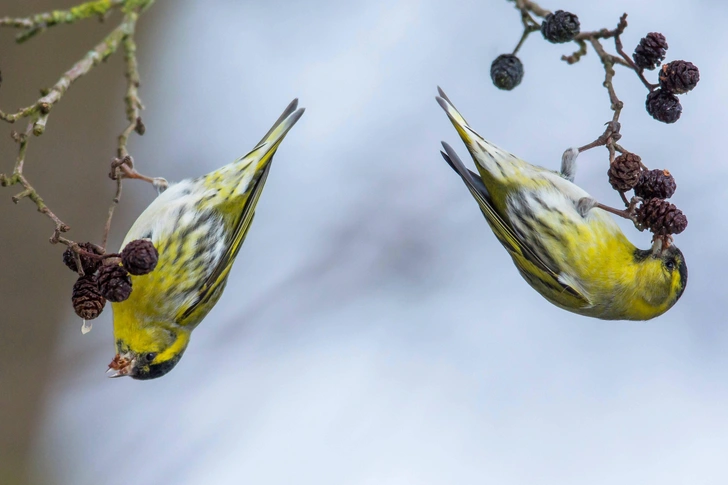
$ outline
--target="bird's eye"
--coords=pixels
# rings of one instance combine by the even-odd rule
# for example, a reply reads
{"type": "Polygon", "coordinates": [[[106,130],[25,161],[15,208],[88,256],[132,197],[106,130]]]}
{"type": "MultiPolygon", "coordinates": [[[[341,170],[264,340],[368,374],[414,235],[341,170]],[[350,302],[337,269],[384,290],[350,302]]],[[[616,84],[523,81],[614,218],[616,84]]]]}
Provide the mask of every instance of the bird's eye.
{"type": "Polygon", "coordinates": [[[675,269],[675,262],[671,260],[669,261],[667,261],[665,265],[667,269],[671,271],[675,269]]]}
{"type": "Polygon", "coordinates": [[[157,353],[152,352],[145,354],[145,359],[147,363],[150,363],[156,358],[157,354],[157,353]]]}

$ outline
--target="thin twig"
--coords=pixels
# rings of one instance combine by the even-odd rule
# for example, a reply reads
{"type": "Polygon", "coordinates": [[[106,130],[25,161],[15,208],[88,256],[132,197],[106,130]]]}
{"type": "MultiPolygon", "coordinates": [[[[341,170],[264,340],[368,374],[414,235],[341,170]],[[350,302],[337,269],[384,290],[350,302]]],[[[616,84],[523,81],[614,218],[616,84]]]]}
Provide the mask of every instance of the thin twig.
{"type": "Polygon", "coordinates": [[[121,158],[128,156],[127,143],[131,132],[138,128],[140,117],[140,110],[144,108],[138,95],[138,89],[140,85],[140,76],[138,70],[138,64],[136,56],[136,44],[134,40],[134,31],[137,17],[136,13],[127,14],[129,29],[122,42],[126,69],[125,74],[127,81],[127,89],[125,97],[126,115],[129,124],[119,137],[119,144],[117,156],[121,158]]]}
{"type": "Polygon", "coordinates": [[[614,112],[612,121],[614,122],[618,121],[623,104],[618,98],[612,82],[616,73],[614,69],[615,61],[617,58],[607,53],[597,38],[591,38],[590,41],[595,51],[599,56],[605,71],[605,79],[602,85],[607,89],[611,105],[611,108],[614,112]]]}
{"type": "Polygon", "coordinates": [[[552,13],[548,10],[544,9],[534,2],[530,0],[515,0],[516,6],[519,10],[523,11],[532,12],[537,16],[543,18],[552,13]]]}
{"type": "Polygon", "coordinates": [[[116,181],[116,192],[109,209],[108,214],[103,233],[101,246],[104,252],[106,252],[107,243],[110,230],[111,224],[115,209],[120,201],[122,190],[122,178],[120,175],[120,170],[118,166],[114,167],[112,162],[112,172],[116,181]]]}
{"type": "Polygon", "coordinates": [[[659,85],[650,83],[644,76],[644,70],[636,65],[630,56],[627,55],[623,48],[620,35],[616,35],[615,38],[615,48],[625,61],[629,67],[635,71],[639,78],[647,88],[652,91],[659,85]]]}
{"type": "Polygon", "coordinates": [[[24,176],[23,170],[28,144],[30,134],[33,128],[33,122],[29,123],[25,132],[21,134],[13,133],[13,137],[19,145],[19,150],[12,176],[8,177],[4,174],[0,174],[0,185],[5,186],[9,186],[20,184],[24,190],[12,197],[13,202],[17,204],[22,198],[27,198],[36,204],[38,211],[44,214],[54,222],[55,227],[53,235],[50,239],[52,243],[58,242],[60,233],[70,231],[70,227],[58,218],[47,206],[38,193],[24,176]]]}
{"type": "Polygon", "coordinates": [[[587,54],[587,46],[585,41],[581,39],[575,40],[575,41],[580,48],[572,54],[567,56],[568,55],[562,55],[561,60],[566,61],[569,65],[574,64],[580,60],[583,56],[587,54]]]}
{"type": "Polygon", "coordinates": [[[539,26],[532,26],[524,25],[524,30],[520,40],[515,48],[512,53],[513,55],[517,54],[520,49],[530,34],[534,32],[539,30],[539,26]]]}
{"type": "Polygon", "coordinates": [[[625,12],[620,18],[619,22],[616,28],[611,30],[604,28],[597,31],[585,32],[581,32],[575,36],[574,40],[586,40],[594,38],[599,39],[606,39],[620,36],[624,31],[628,25],[626,20],[628,15],[625,12]]]}

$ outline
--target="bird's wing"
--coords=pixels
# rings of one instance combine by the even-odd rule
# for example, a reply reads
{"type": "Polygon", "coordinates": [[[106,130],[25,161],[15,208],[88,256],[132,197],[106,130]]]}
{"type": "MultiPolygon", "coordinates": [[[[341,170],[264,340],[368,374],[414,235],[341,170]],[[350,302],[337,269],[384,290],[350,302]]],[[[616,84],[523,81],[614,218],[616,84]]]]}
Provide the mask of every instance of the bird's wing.
{"type": "Polygon", "coordinates": [[[269,163],[255,179],[253,183],[237,224],[224,253],[217,261],[211,272],[205,279],[196,296],[188,306],[182,307],[175,321],[179,322],[186,321],[198,310],[218,297],[226,282],[230,270],[239,250],[243,243],[253,220],[256,206],[271,167],[269,163]]]}
{"type": "Polygon", "coordinates": [[[492,203],[487,189],[478,174],[467,169],[457,154],[448,143],[442,142],[445,152],[441,152],[444,159],[462,179],[477,202],[482,212],[494,233],[503,246],[508,250],[525,278],[533,285],[542,285],[549,289],[567,293],[581,301],[586,305],[590,304],[588,297],[574,285],[570,285],[566,279],[561,276],[562,271],[551,262],[547,263],[542,260],[530,246],[531,242],[523,239],[498,212],[492,203]]]}
{"type": "MultiPolygon", "coordinates": [[[[224,219],[233,215],[230,226],[234,229],[229,233],[223,254],[219,257],[194,298],[179,311],[176,321],[198,321],[210,308],[209,303],[215,303],[225,285],[229,272],[249,230],[255,213],[255,209],[269,173],[273,156],[284,137],[303,114],[304,108],[296,110],[298,100],[294,100],[287,108],[257,146],[251,152],[234,164],[231,169],[222,168],[224,174],[235,173],[242,174],[240,185],[231,192],[218,207],[224,219]],[[255,168],[255,172],[251,179],[243,175],[255,168]],[[197,312],[205,312],[197,316],[193,314],[197,312]]],[[[214,172],[208,176],[212,179],[221,175],[214,172]]]]}

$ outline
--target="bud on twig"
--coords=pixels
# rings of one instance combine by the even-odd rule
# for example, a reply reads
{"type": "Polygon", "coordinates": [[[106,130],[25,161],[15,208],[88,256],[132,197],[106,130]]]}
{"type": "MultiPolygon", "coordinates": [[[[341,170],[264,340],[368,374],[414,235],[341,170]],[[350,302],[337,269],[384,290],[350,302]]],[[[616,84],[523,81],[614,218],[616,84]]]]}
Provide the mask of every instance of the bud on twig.
{"type": "Polygon", "coordinates": [[[136,119],[135,130],[141,137],[145,134],[146,129],[141,117],[137,117],[136,119]]]}

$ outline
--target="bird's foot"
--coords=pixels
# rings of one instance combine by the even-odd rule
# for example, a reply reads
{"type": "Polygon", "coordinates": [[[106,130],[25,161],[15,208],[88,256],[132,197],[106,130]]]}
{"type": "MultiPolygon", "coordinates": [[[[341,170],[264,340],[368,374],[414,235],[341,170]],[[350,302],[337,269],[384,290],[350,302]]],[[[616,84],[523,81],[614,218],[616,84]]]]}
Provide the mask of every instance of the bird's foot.
{"type": "Polygon", "coordinates": [[[560,172],[563,177],[573,183],[575,177],[576,171],[576,160],[579,154],[579,148],[573,147],[568,149],[563,153],[562,157],[562,161],[561,168],[560,172]]]}
{"type": "Polygon", "coordinates": [[[608,121],[604,133],[598,137],[595,141],[581,147],[573,147],[568,149],[563,153],[560,173],[566,179],[572,182],[574,181],[576,170],[576,159],[580,153],[595,147],[609,145],[612,153],[614,152],[616,142],[621,138],[620,131],[621,125],[616,121],[608,121]]]}
{"type": "Polygon", "coordinates": [[[588,197],[582,197],[577,203],[576,208],[582,218],[586,218],[590,210],[597,206],[599,203],[595,199],[588,197]]]}
{"type": "Polygon", "coordinates": [[[640,227],[636,220],[636,211],[637,205],[643,200],[639,197],[633,197],[629,203],[628,207],[623,210],[604,205],[592,198],[584,197],[577,202],[577,210],[583,218],[586,216],[590,210],[596,207],[605,211],[632,221],[639,229],[640,227]]]}
{"type": "Polygon", "coordinates": [[[122,158],[117,158],[112,161],[109,176],[112,180],[117,180],[118,176],[124,179],[135,179],[144,181],[152,184],[159,194],[163,192],[168,188],[169,184],[166,179],[159,177],[149,177],[138,172],[134,167],[133,158],[128,155],[122,158]]]}

